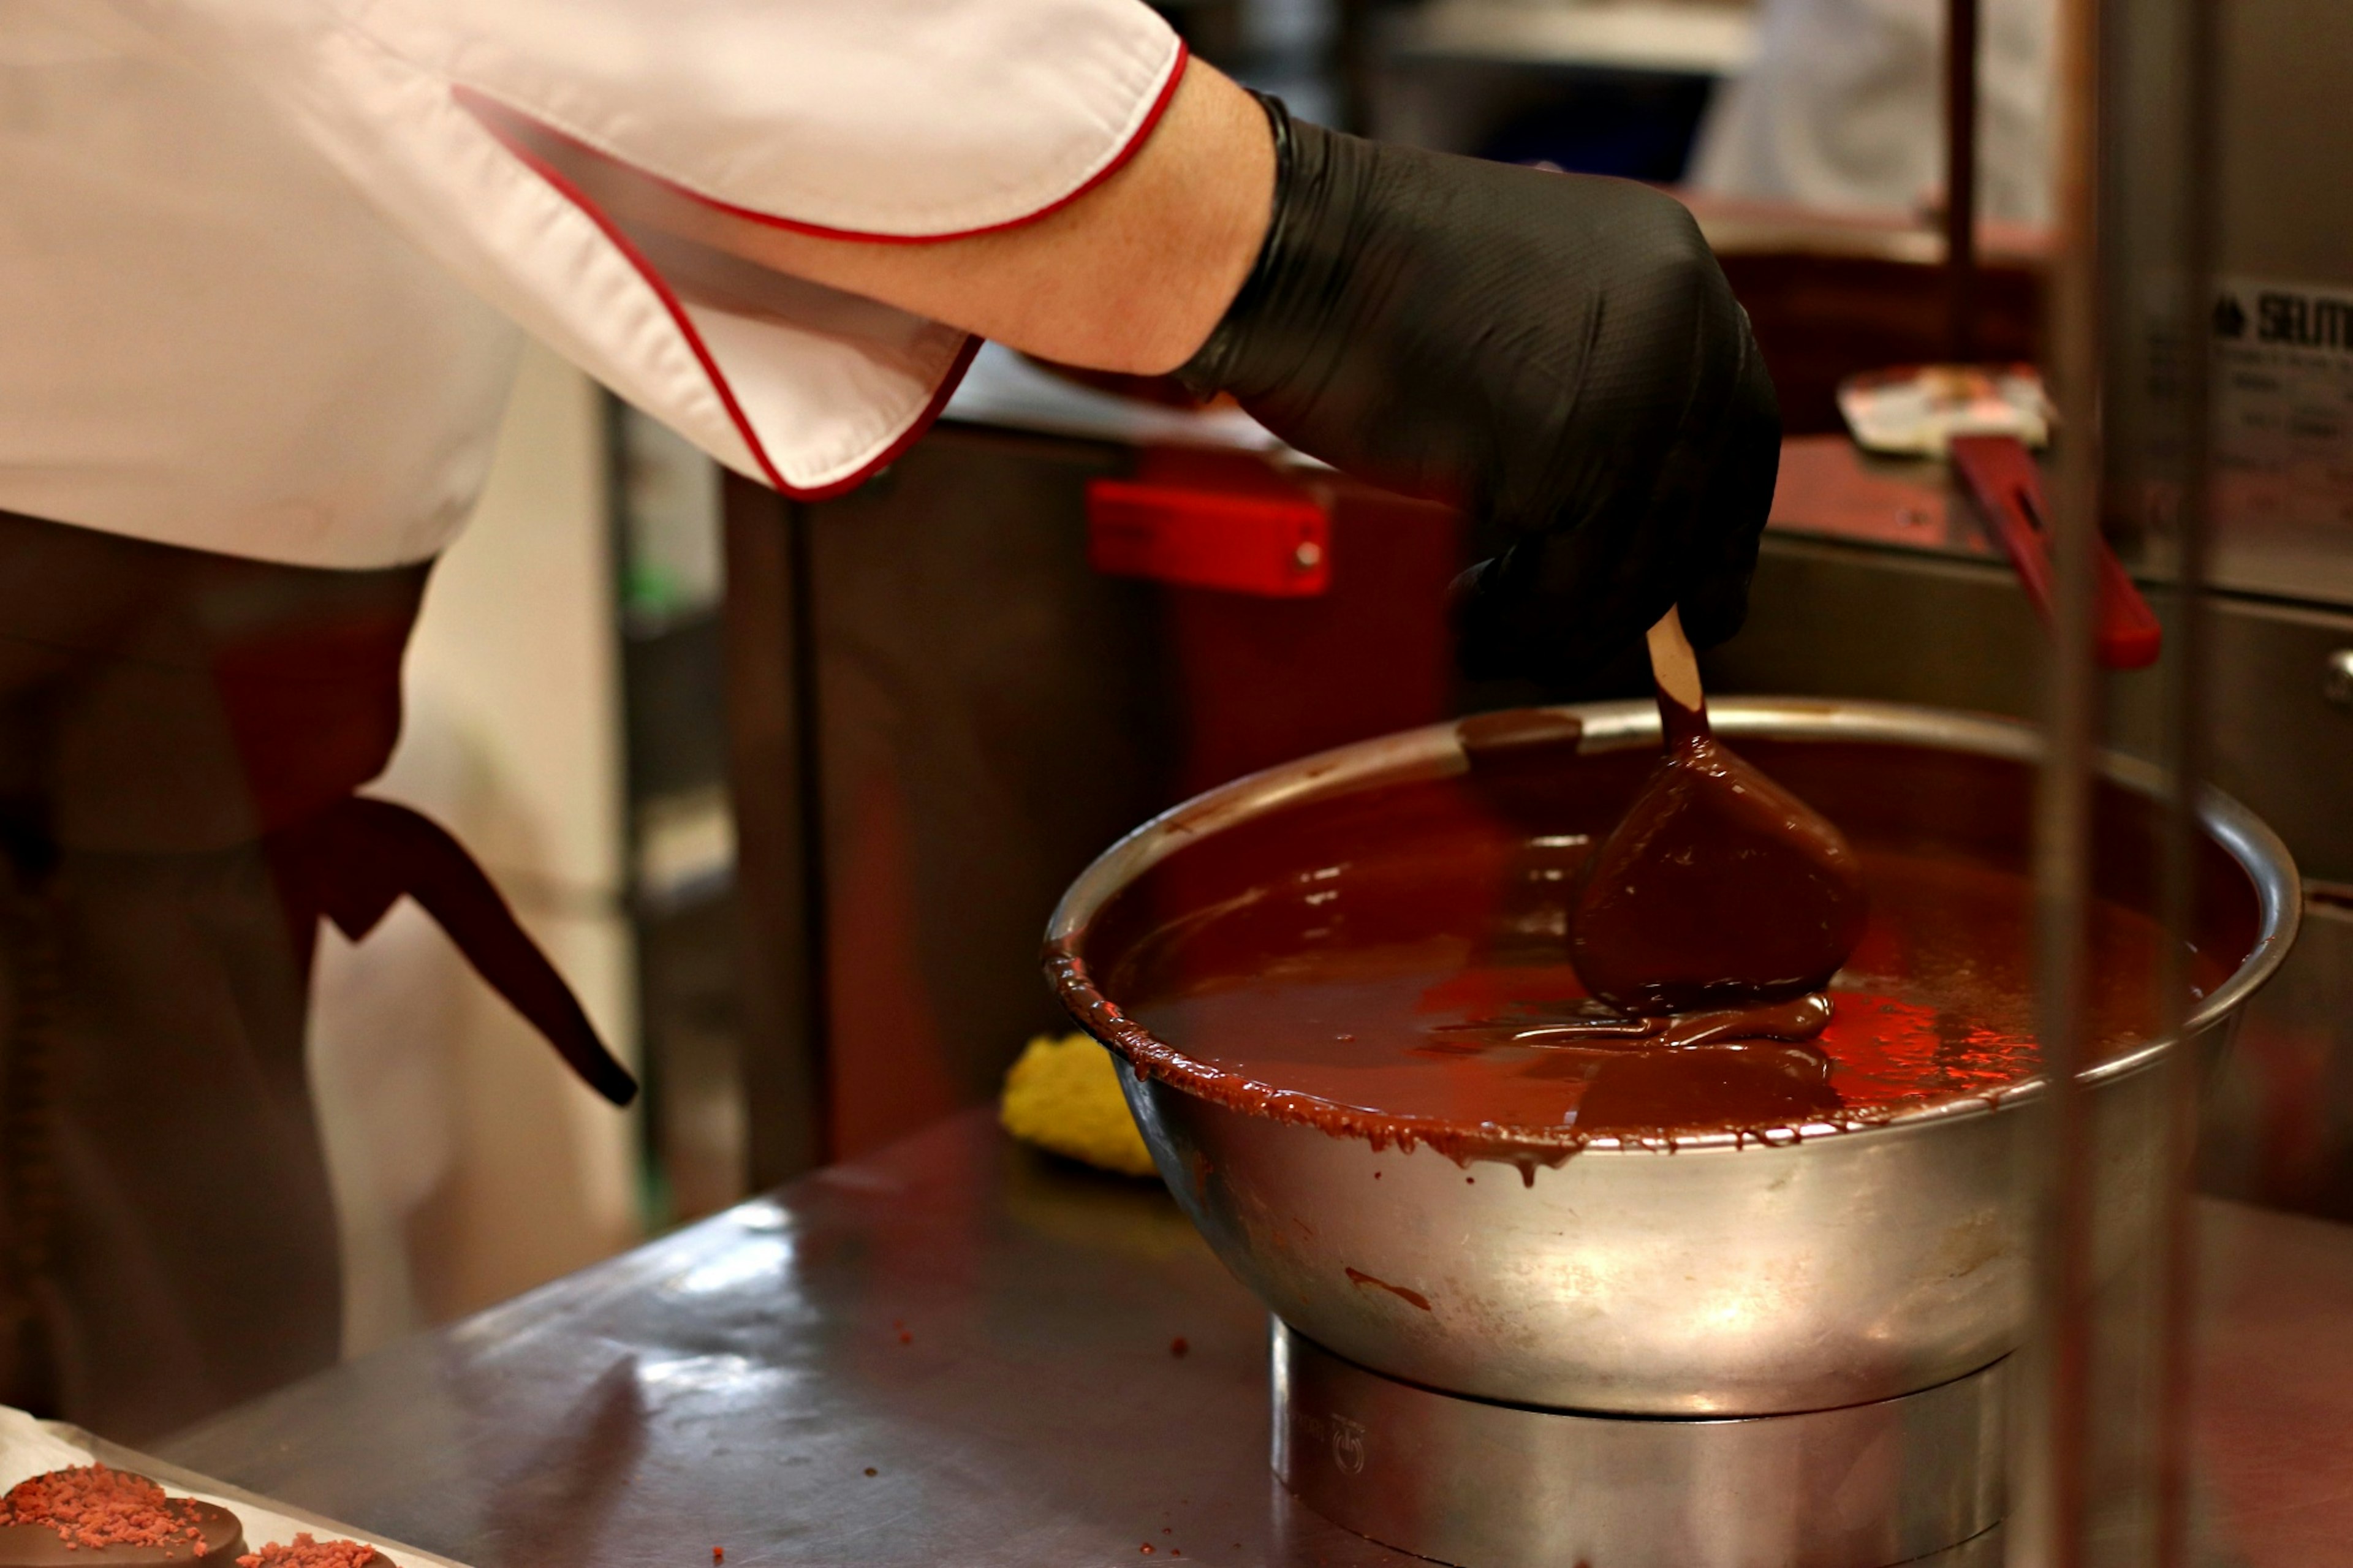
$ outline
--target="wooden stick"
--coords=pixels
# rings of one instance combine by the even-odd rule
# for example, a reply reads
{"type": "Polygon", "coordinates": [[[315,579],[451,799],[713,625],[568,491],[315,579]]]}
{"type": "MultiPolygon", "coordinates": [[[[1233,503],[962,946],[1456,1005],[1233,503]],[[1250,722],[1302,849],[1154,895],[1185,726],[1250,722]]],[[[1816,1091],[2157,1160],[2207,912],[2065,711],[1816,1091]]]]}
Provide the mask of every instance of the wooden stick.
{"type": "Polygon", "coordinates": [[[1647,632],[1647,646],[1654,679],[1660,689],[1683,708],[1695,713],[1704,707],[1704,698],[1695,656],[1682,628],[1678,609],[1671,607],[1665,616],[1647,632]]]}

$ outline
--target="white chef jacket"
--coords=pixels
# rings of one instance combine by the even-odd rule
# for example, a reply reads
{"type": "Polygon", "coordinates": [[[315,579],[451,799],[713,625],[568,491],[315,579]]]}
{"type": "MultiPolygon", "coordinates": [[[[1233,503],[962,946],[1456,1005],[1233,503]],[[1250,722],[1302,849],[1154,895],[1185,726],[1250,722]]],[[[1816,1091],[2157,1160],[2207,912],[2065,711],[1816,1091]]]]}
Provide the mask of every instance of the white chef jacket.
{"type": "Polygon", "coordinates": [[[1183,46],[1138,0],[0,0],[0,509],[153,540],[299,564],[361,569],[418,561],[445,546],[475,500],[522,328],[733,468],[802,497],[851,487],[917,435],[949,393],[972,347],[960,330],[630,228],[564,174],[557,147],[762,221],[882,243],[913,243],[1020,223],[1067,201],[1114,169],[1146,136],[1182,71],[1183,46]]]}
{"type": "MultiPolygon", "coordinates": [[[[1837,211],[1915,211],[1944,180],[1943,57],[1946,0],[1759,0],[1757,58],[1744,77],[1721,89],[1702,128],[1691,180],[1702,190],[1837,211]]],[[[2054,0],[1981,0],[1978,170],[1980,211],[1986,217],[2039,224],[2050,219],[2054,0]]]]}

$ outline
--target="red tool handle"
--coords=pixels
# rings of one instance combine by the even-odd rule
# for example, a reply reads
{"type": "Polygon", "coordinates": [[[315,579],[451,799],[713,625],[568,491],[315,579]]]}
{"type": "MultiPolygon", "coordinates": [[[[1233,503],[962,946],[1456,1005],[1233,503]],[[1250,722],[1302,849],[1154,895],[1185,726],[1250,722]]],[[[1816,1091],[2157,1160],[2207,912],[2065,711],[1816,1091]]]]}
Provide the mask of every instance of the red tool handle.
{"type": "MultiPolygon", "coordinates": [[[[2041,470],[2020,440],[2009,436],[1956,436],[1950,442],[1951,462],[2016,571],[2024,590],[2047,626],[2051,619],[2051,564],[2041,470]]],[[[2098,616],[2095,658],[2102,668],[2136,670],[2155,663],[2161,646],[2161,627],[2154,612],[2104,538],[2097,543],[2098,616]]]]}

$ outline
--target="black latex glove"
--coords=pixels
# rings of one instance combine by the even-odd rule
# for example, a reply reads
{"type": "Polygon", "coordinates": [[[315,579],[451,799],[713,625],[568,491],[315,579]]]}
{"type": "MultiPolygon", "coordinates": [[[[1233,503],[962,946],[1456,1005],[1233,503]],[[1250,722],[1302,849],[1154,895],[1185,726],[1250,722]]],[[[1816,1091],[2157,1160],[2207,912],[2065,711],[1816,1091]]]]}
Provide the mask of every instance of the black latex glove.
{"type": "Polygon", "coordinates": [[[1279,160],[1271,226],[1259,259],[1224,319],[1180,375],[1198,391],[1223,390],[1292,446],[1384,488],[1462,505],[1500,522],[1517,541],[1458,590],[1457,623],[1466,670],[1475,678],[1527,674],[1556,687],[1576,684],[1679,603],[1686,633],[1704,647],[1737,631],[1778,468],[1778,407],[1746,321],[1687,210],[1669,197],[1631,182],[1539,171],[1360,140],[1291,119],[1266,99],[1279,160]]]}

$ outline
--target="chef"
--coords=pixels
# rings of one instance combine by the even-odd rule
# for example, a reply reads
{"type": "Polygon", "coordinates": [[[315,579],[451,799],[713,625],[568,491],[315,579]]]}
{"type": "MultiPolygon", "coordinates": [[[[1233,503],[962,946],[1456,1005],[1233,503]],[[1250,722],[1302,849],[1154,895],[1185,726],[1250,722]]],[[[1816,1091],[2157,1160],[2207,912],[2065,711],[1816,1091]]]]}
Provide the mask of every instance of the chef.
{"type": "Polygon", "coordinates": [[[1297,121],[1194,62],[1155,13],[1130,0],[0,0],[0,1397],[137,1441],[332,1361],[339,1324],[333,1219],[302,1068],[305,979],[320,919],[361,936],[396,898],[414,896],[592,1083],[619,1100],[633,1088],[463,850],[424,817],[356,793],[386,763],[399,728],[398,660],[431,563],[475,500],[522,333],[534,334],[735,470],[804,499],[850,489],[922,433],[983,334],[1061,361],[1223,388],[1293,445],[1377,482],[1482,509],[1517,540],[1458,589],[1464,656],[1476,669],[1573,680],[1675,603],[1703,642],[1736,627],[1778,458],[1776,408],[1744,318],[1682,208],[1640,187],[1376,146],[1297,121]]]}
{"type": "MultiPolygon", "coordinates": [[[[1942,64],[1948,0],[1761,0],[1757,58],[1746,73],[1717,94],[1701,128],[1691,183],[1710,193],[1834,211],[1915,213],[1941,201],[1945,149],[1942,64]]],[[[1984,216],[2031,225],[2049,222],[2054,0],[1980,0],[1978,200],[1984,216]]]]}

